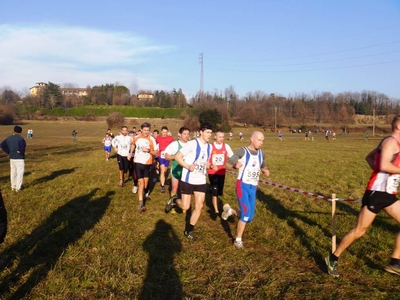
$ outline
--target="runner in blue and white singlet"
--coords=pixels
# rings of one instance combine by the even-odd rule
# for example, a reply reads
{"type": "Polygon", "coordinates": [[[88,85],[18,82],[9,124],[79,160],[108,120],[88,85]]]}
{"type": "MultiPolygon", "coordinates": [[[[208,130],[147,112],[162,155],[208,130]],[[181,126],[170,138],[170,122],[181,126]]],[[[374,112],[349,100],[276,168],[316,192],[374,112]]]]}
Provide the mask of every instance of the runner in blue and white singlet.
{"type": "Polygon", "coordinates": [[[235,152],[233,156],[229,158],[225,168],[230,169],[238,169],[238,174],[236,184],[236,193],[240,209],[237,211],[232,209],[229,204],[225,204],[223,208],[222,218],[226,220],[231,215],[236,215],[239,219],[237,229],[237,236],[234,245],[237,249],[243,249],[242,235],[243,235],[246,223],[253,221],[256,203],[256,192],[259,180],[259,177],[261,173],[269,177],[269,171],[266,165],[265,154],[261,149],[264,139],[264,135],[259,131],[254,131],[250,138],[250,145],[242,148],[235,152]]]}

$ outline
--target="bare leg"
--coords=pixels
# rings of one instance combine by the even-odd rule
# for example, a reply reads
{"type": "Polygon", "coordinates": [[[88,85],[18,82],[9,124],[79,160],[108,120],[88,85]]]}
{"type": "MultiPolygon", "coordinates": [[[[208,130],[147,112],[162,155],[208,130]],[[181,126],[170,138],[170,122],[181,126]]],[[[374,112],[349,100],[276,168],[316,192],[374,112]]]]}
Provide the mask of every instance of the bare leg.
{"type": "MultiPolygon", "coordinates": [[[[400,201],[396,201],[395,203],[390,206],[385,208],[385,212],[400,224],[400,201]]],[[[391,257],[396,259],[400,259],[400,232],[396,235],[395,242],[395,243],[393,251],[391,257]]]]}
{"type": "Polygon", "coordinates": [[[191,195],[189,194],[182,194],[181,197],[181,199],[177,199],[176,202],[177,205],[183,210],[188,210],[190,207],[191,199],[191,195]]]}
{"type": "Polygon", "coordinates": [[[215,212],[219,212],[218,205],[218,197],[216,196],[212,196],[212,202],[214,209],[215,212]]]}
{"type": "Polygon", "coordinates": [[[368,210],[367,206],[364,206],[361,210],[358,216],[357,222],[355,227],[348,232],[342,239],[335,252],[334,253],[335,256],[339,257],[345,249],[346,249],[356,240],[364,235],[374,220],[376,216],[376,214],[368,210]]]}
{"type": "Polygon", "coordinates": [[[159,175],[160,185],[163,186],[165,185],[166,176],[165,176],[167,169],[165,166],[166,165],[160,164],[160,168],[159,166],[160,172],[159,170],[160,174],[159,175]]]}
{"type": "Polygon", "coordinates": [[[237,238],[242,238],[242,234],[243,235],[245,229],[246,223],[240,220],[238,221],[237,230],[237,238]]]}
{"type": "Polygon", "coordinates": [[[205,193],[201,192],[194,192],[195,201],[195,205],[190,219],[190,224],[194,226],[197,222],[200,216],[203,205],[205,198],[205,193]]]}

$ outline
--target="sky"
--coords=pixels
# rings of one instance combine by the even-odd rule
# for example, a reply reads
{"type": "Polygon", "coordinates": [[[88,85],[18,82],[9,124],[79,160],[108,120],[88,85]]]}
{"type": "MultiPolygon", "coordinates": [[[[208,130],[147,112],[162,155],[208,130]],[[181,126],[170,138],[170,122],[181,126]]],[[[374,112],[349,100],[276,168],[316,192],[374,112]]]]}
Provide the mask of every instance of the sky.
{"type": "Polygon", "coordinates": [[[228,87],[232,87],[241,98],[250,92],[260,91],[288,97],[300,93],[331,92],[335,94],[342,92],[376,91],[387,95],[393,99],[400,99],[400,0],[153,0],[71,0],[67,1],[53,0],[0,0],[0,89],[6,87],[24,95],[38,82],[52,82],[63,86],[70,84],[80,88],[109,83],[124,84],[134,95],[140,90],[165,90],[180,89],[188,99],[200,91],[202,78],[204,91],[223,93],[228,87]]]}

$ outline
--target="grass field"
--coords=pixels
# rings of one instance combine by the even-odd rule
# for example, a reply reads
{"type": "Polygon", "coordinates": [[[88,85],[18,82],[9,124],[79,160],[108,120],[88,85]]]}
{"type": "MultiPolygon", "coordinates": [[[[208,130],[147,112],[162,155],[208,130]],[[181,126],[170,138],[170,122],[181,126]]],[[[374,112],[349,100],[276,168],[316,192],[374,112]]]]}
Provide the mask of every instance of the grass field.
{"type": "MultiPolygon", "coordinates": [[[[391,253],[395,234],[400,228],[395,222],[382,213],[364,238],[356,242],[342,255],[339,267],[341,278],[335,279],[326,274],[324,259],[331,249],[331,203],[326,201],[262,184],[259,187],[255,220],[247,226],[244,236],[245,250],[239,251],[232,246],[232,239],[235,235],[237,219],[214,220],[210,217],[209,194],[195,232],[201,241],[191,242],[183,238],[184,214],[165,214],[163,209],[167,196],[160,193],[158,184],[154,188],[145,214],[139,213],[137,195],[132,194],[130,182],[122,188],[117,186],[118,172],[116,159],[106,162],[101,143],[106,127],[106,123],[46,123],[37,122],[22,124],[24,132],[30,127],[34,129],[34,139],[27,141],[26,173],[22,192],[16,194],[10,190],[8,157],[0,155],[0,185],[8,212],[9,230],[5,242],[0,247],[0,299],[292,299],[400,299],[399,277],[386,273],[383,269],[391,253]],[[78,131],[78,143],[72,143],[72,128],[78,131]]],[[[379,142],[380,136],[365,141],[363,135],[338,136],[336,141],[325,141],[323,135],[317,135],[314,141],[304,141],[304,135],[285,133],[282,143],[274,133],[267,133],[264,146],[271,175],[267,180],[330,197],[333,192],[340,198],[361,198],[370,172],[363,158],[379,142]]],[[[354,225],[360,204],[339,202],[337,206],[337,233],[339,239],[354,225]]],[[[233,175],[227,175],[223,201],[236,207],[233,175]]],[[[227,141],[234,150],[248,143],[250,129],[245,133],[245,141],[227,141]]],[[[0,126],[0,140],[11,134],[13,126],[0,126]]],[[[176,133],[177,127],[172,127],[172,132],[176,133]]]]}

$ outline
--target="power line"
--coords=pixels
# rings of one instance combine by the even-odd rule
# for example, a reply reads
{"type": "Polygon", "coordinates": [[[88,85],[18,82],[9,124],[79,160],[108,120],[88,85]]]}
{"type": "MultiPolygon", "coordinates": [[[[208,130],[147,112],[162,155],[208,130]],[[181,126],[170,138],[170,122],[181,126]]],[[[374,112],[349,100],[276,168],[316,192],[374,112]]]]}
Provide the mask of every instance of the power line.
{"type": "Polygon", "coordinates": [[[266,59],[254,60],[250,60],[230,59],[220,58],[210,57],[206,57],[210,60],[230,61],[234,61],[236,62],[241,61],[246,62],[246,61],[250,62],[265,61],[273,61],[286,60],[293,59],[306,58],[320,56],[334,54],[348,52],[358,50],[371,48],[376,47],[393,44],[400,43],[400,40],[396,40],[398,41],[394,41],[385,43],[377,44],[361,47],[353,48],[342,50],[335,51],[316,54],[300,56],[291,57],[277,58],[266,59]]]}
{"type": "MultiPolygon", "coordinates": [[[[338,59],[334,59],[321,61],[317,61],[304,63],[295,63],[276,65],[247,65],[237,66],[240,67],[252,68],[271,67],[289,66],[304,65],[315,64],[322,63],[333,62],[349,60],[354,59],[370,57],[389,54],[393,53],[397,53],[400,52],[400,50],[394,50],[396,51],[392,51],[380,53],[365,55],[349,57],[338,59]]],[[[211,63],[214,65],[218,65],[231,67],[235,67],[236,66],[220,63],[211,63]]]]}
{"type": "Polygon", "coordinates": [[[393,60],[395,61],[390,61],[375,63],[365,64],[346,66],[340,67],[320,68],[314,69],[292,70],[271,70],[267,71],[257,70],[246,70],[228,69],[211,67],[211,66],[208,68],[213,69],[225,71],[239,72],[248,73],[289,73],[319,71],[329,70],[344,69],[362,67],[364,67],[376,65],[382,65],[387,64],[396,63],[400,62],[400,60],[393,60]]]}

